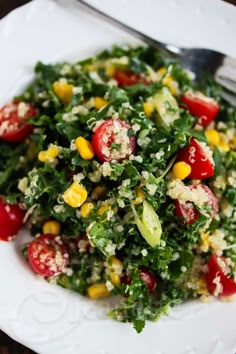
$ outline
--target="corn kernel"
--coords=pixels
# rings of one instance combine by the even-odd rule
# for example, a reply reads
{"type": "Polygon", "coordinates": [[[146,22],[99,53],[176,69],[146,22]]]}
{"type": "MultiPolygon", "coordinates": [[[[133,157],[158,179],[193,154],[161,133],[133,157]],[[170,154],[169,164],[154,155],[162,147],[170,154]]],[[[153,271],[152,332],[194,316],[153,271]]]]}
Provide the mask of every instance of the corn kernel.
{"type": "Polygon", "coordinates": [[[202,295],[209,295],[208,289],[207,286],[205,279],[205,278],[206,277],[202,276],[198,278],[197,283],[198,287],[197,292],[197,294],[202,295]]]}
{"type": "Polygon", "coordinates": [[[122,272],[123,264],[117,257],[113,256],[111,258],[111,267],[113,270],[117,270],[118,268],[121,269],[122,272]]]}
{"type": "Polygon", "coordinates": [[[178,179],[183,180],[191,173],[191,166],[186,163],[182,161],[174,164],[173,169],[173,173],[174,177],[178,179]]]}
{"type": "Polygon", "coordinates": [[[92,194],[92,198],[96,200],[103,199],[105,197],[107,190],[108,189],[104,186],[96,186],[93,191],[92,194]]]}
{"type": "Polygon", "coordinates": [[[102,205],[98,210],[98,215],[100,215],[100,216],[104,214],[106,212],[110,210],[111,210],[111,205],[102,205]]]}
{"type": "Polygon", "coordinates": [[[91,213],[91,212],[94,208],[95,207],[95,203],[91,202],[86,202],[81,206],[80,211],[80,213],[83,218],[88,218],[91,213]]]}
{"type": "Polygon", "coordinates": [[[220,142],[217,146],[221,152],[226,152],[230,151],[230,147],[229,143],[225,142],[220,142]]]}
{"type": "Polygon", "coordinates": [[[115,66],[111,64],[108,64],[106,67],[106,74],[110,77],[114,77],[115,72],[116,70],[115,66]]]}
{"type": "Polygon", "coordinates": [[[220,135],[217,130],[213,129],[209,129],[208,131],[207,129],[205,133],[209,144],[213,146],[219,144],[221,139],[220,136],[220,135]]]}
{"type": "Polygon", "coordinates": [[[60,98],[62,102],[66,104],[69,103],[73,94],[73,85],[66,83],[67,82],[56,81],[55,83],[54,81],[53,87],[55,94],[60,98]]]}
{"type": "Polygon", "coordinates": [[[121,283],[121,277],[123,269],[123,264],[119,259],[114,256],[110,257],[107,262],[110,270],[110,273],[109,273],[111,281],[114,285],[120,285],[121,283]]]}
{"type": "Polygon", "coordinates": [[[40,151],[38,155],[38,160],[42,162],[47,162],[49,160],[48,156],[47,151],[40,151]]]}
{"type": "Polygon", "coordinates": [[[120,275],[117,274],[113,271],[111,271],[110,274],[110,278],[111,282],[115,285],[120,285],[121,283],[121,279],[120,275]]]}
{"type": "Polygon", "coordinates": [[[74,208],[80,207],[86,200],[87,198],[87,192],[85,188],[80,184],[76,182],[75,182],[64,192],[63,197],[64,201],[70,206],[74,208]]]}
{"type": "Polygon", "coordinates": [[[44,162],[49,162],[57,157],[59,153],[59,149],[56,145],[52,145],[47,149],[49,150],[39,152],[38,157],[39,161],[44,162]]]}
{"type": "Polygon", "coordinates": [[[201,244],[209,247],[210,245],[209,236],[209,232],[201,232],[200,234],[201,240],[201,244]]]}
{"type": "Polygon", "coordinates": [[[43,232],[44,234],[48,234],[59,235],[61,230],[61,226],[59,222],[58,221],[50,220],[52,221],[48,221],[44,223],[43,228],[43,232]]]}
{"type": "Polygon", "coordinates": [[[31,162],[32,161],[37,157],[37,149],[36,144],[32,141],[31,141],[28,146],[27,152],[26,154],[27,160],[31,162]]]}
{"type": "Polygon", "coordinates": [[[232,143],[235,147],[236,145],[236,135],[234,138],[233,136],[232,143]]]}
{"type": "Polygon", "coordinates": [[[144,102],[144,103],[143,105],[145,114],[149,117],[151,117],[153,110],[154,109],[152,103],[150,102],[144,102]]]}
{"type": "Polygon", "coordinates": [[[166,74],[167,70],[167,69],[163,67],[161,68],[157,71],[157,76],[158,80],[161,80],[164,75],[166,74]]]}
{"type": "Polygon", "coordinates": [[[173,95],[177,95],[179,90],[178,83],[178,82],[173,79],[172,76],[168,75],[165,77],[164,77],[163,81],[163,85],[167,86],[170,90],[173,95]]]}
{"type": "Polygon", "coordinates": [[[87,292],[88,296],[92,299],[98,299],[110,296],[110,293],[105,284],[102,283],[98,284],[94,284],[88,287],[87,292]]]}
{"type": "Polygon", "coordinates": [[[142,189],[138,186],[137,186],[133,189],[135,189],[136,197],[136,199],[135,199],[133,204],[136,205],[141,204],[145,199],[145,194],[142,189]]]}
{"type": "Polygon", "coordinates": [[[48,153],[49,158],[53,159],[57,157],[59,153],[59,149],[58,146],[54,145],[53,145],[49,146],[49,147],[47,151],[47,155],[48,153]]]}
{"type": "Polygon", "coordinates": [[[91,72],[96,71],[96,69],[94,65],[92,64],[85,64],[83,67],[83,72],[89,71],[93,71],[91,72]]]}
{"type": "Polygon", "coordinates": [[[163,79],[162,83],[167,86],[173,81],[173,80],[172,76],[168,75],[166,75],[163,79]]]}
{"type": "Polygon", "coordinates": [[[75,141],[75,145],[77,149],[77,150],[82,158],[82,159],[87,160],[89,160],[93,158],[94,157],[94,153],[93,148],[90,142],[82,137],[78,137],[75,141]]]}
{"type": "Polygon", "coordinates": [[[108,102],[102,98],[100,97],[94,97],[94,107],[98,110],[102,108],[108,104],[108,102]]]}

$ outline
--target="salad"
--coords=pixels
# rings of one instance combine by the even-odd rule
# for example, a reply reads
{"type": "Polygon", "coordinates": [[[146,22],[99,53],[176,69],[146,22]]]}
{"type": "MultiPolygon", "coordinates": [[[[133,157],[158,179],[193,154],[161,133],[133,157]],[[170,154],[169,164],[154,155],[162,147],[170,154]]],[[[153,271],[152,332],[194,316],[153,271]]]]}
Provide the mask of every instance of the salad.
{"type": "Polygon", "coordinates": [[[120,303],[109,313],[110,317],[122,322],[132,322],[137,332],[141,332],[147,320],[156,320],[173,306],[189,298],[198,298],[207,303],[214,297],[230,299],[236,291],[236,110],[221,98],[221,89],[209,76],[196,88],[193,73],[186,71],[171,59],[162,57],[156,49],[145,47],[115,47],[111,51],[107,50],[94,57],[73,64],[67,63],[49,64],[37,63],[33,82],[22,94],[0,109],[0,241],[12,241],[24,224],[33,236],[21,252],[34,272],[43,277],[49,282],[77,292],[94,300],[121,294],[120,303]]]}

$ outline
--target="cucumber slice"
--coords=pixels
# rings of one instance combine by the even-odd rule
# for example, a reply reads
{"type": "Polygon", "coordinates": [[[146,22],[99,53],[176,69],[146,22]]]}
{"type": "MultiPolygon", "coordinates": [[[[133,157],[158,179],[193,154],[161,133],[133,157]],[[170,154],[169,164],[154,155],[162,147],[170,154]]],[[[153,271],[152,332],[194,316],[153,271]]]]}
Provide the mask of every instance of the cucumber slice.
{"type": "Polygon", "coordinates": [[[156,108],[157,114],[156,121],[157,125],[161,125],[167,128],[177,119],[179,118],[179,109],[178,104],[176,100],[169,90],[168,88],[164,87],[153,96],[153,103],[155,110],[156,108]]]}
{"type": "Polygon", "coordinates": [[[143,211],[141,219],[139,217],[133,205],[131,205],[132,210],[134,215],[135,222],[141,234],[147,242],[151,247],[154,247],[160,244],[161,235],[162,233],[162,229],[160,221],[158,216],[150,204],[145,201],[144,200],[143,207],[143,211]]]}

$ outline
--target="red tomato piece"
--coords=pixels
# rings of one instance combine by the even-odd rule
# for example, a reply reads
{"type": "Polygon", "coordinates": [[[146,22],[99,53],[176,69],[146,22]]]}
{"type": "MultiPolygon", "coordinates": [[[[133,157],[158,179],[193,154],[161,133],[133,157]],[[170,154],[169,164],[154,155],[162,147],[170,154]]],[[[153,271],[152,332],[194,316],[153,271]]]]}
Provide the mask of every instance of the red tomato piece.
{"type": "Polygon", "coordinates": [[[139,83],[146,85],[149,85],[150,83],[147,79],[138,74],[131,71],[126,70],[116,69],[114,76],[115,79],[120,87],[124,86],[128,86],[133,85],[139,83]]]}
{"type": "MultiPolygon", "coordinates": [[[[194,206],[192,202],[180,203],[179,200],[175,200],[175,214],[180,217],[184,218],[184,223],[187,224],[192,224],[196,222],[200,215],[200,213],[196,207],[194,206]]],[[[208,197],[208,201],[206,203],[211,209],[211,211],[209,211],[209,217],[212,218],[217,214],[218,210],[218,202],[215,196],[209,187],[203,184],[196,185],[195,184],[186,186],[187,187],[191,190],[198,188],[202,188],[204,190],[208,197]]]]}
{"type": "Polygon", "coordinates": [[[177,161],[181,161],[185,162],[191,166],[191,172],[188,177],[190,179],[198,179],[202,180],[213,176],[214,174],[214,162],[212,157],[210,148],[204,143],[200,142],[193,138],[191,138],[189,144],[178,152],[177,157],[177,161]]]}
{"type": "Polygon", "coordinates": [[[194,206],[191,202],[181,203],[177,200],[175,200],[175,214],[178,216],[183,218],[185,224],[192,224],[196,222],[199,217],[200,213],[199,212],[194,206]]]}
{"type": "Polygon", "coordinates": [[[31,118],[37,115],[36,109],[30,104],[25,102],[11,102],[0,109],[0,139],[10,142],[20,142],[24,140],[31,134],[33,130],[33,126],[26,122],[27,118],[31,118]]]}
{"type": "Polygon", "coordinates": [[[64,272],[69,261],[69,256],[67,250],[60,237],[52,234],[44,234],[37,237],[29,244],[28,249],[28,259],[31,266],[34,271],[38,274],[45,277],[50,277],[58,275],[64,272]]]}
{"type": "Polygon", "coordinates": [[[23,221],[25,213],[18,205],[14,204],[5,204],[0,196],[0,240],[10,242],[17,234],[23,225],[23,221]]]}
{"type": "Polygon", "coordinates": [[[208,196],[208,200],[207,204],[211,209],[209,216],[213,219],[218,212],[218,202],[216,197],[212,191],[207,185],[201,184],[200,183],[201,188],[203,188],[205,192],[206,192],[208,196]]]}
{"type": "Polygon", "coordinates": [[[218,256],[215,254],[213,254],[208,262],[207,271],[205,275],[205,278],[209,292],[216,296],[230,296],[236,294],[236,283],[234,279],[228,275],[228,267],[226,263],[226,259],[223,257],[218,256]]]}
{"type": "Polygon", "coordinates": [[[151,294],[155,291],[157,284],[157,280],[156,276],[145,267],[144,266],[140,266],[139,268],[140,272],[140,277],[145,284],[147,285],[150,295],[151,294]]]}
{"type": "Polygon", "coordinates": [[[92,144],[94,151],[95,155],[103,162],[108,161],[121,161],[126,159],[135,152],[136,145],[136,141],[134,135],[133,135],[131,126],[126,122],[119,119],[109,119],[97,127],[99,128],[96,129],[92,139],[92,144]]]}
{"type": "Polygon", "coordinates": [[[187,108],[190,113],[191,114],[197,116],[199,119],[198,123],[202,126],[206,126],[215,119],[219,112],[220,108],[219,104],[213,99],[199,92],[196,92],[188,91],[181,97],[181,101],[187,108]]]}

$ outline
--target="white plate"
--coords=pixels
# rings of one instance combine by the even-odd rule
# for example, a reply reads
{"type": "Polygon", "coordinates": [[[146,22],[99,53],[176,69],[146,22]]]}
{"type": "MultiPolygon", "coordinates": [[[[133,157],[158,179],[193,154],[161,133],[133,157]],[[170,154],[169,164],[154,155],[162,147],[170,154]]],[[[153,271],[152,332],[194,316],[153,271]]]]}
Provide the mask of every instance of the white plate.
{"type": "MultiPolygon", "coordinates": [[[[148,323],[142,334],[137,335],[130,325],[117,323],[106,318],[110,303],[97,304],[63,289],[49,285],[31,272],[20,256],[20,244],[27,235],[22,234],[17,243],[7,244],[0,242],[0,328],[18,341],[42,354],[122,354],[142,354],[146,353],[161,354],[236,354],[236,333],[235,329],[236,303],[223,303],[215,302],[209,305],[193,302],[182,305],[172,311],[170,317],[163,318],[159,323],[148,323]]],[[[0,76],[1,80],[0,91],[0,104],[4,103],[21,90],[31,80],[34,63],[40,59],[47,62],[82,59],[116,43],[133,42],[132,38],[82,11],[73,1],[36,0],[31,3],[15,11],[0,22],[0,76]]],[[[220,1],[202,0],[126,0],[113,1],[105,0],[92,0],[95,4],[129,23],[161,40],[184,45],[192,45],[209,47],[223,51],[236,57],[235,37],[236,29],[236,8],[220,1]]]]}

